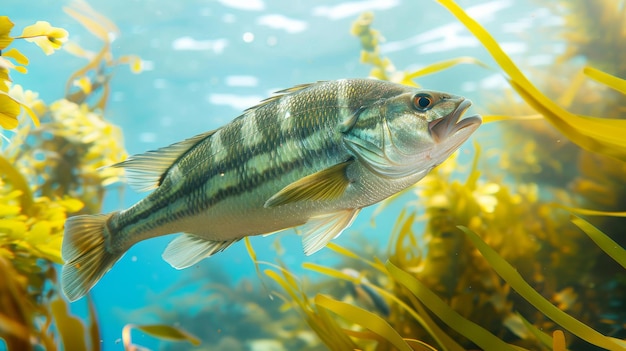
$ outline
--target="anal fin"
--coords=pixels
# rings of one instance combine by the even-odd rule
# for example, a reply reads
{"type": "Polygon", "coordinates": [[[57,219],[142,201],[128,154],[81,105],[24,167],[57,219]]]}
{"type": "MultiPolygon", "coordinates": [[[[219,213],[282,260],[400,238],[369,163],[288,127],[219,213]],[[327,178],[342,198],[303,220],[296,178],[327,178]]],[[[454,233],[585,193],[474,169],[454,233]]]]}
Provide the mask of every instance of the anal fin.
{"type": "Polygon", "coordinates": [[[193,265],[205,258],[224,250],[241,239],[236,239],[228,241],[215,241],[207,240],[192,234],[182,234],[170,242],[162,255],[163,259],[176,269],[183,269],[193,265]]]}
{"type": "Polygon", "coordinates": [[[360,211],[360,208],[344,210],[337,212],[315,216],[310,218],[308,222],[301,227],[303,238],[302,238],[304,253],[308,256],[318,251],[328,244],[331,240],[339,236],[345,229],[351,225],[353,221],[360,211]]]}
{"type": "Polygon", "coordinates": [[[347,167],[354,162],[353,158],[346,161],[335,165],[302,178],[286,186],[266,201],[264,207],[268,208],[295,202],[309,200],[331,200],[339,198],[344,193],[350,182],[346,174],[347,167]]]}

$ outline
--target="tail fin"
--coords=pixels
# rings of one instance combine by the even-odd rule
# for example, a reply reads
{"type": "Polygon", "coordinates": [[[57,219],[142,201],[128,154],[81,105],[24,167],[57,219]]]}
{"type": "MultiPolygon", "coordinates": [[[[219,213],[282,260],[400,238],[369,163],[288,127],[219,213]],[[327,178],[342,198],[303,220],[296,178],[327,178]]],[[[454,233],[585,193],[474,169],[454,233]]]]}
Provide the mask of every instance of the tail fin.
{"type": "Polygon", "coordinates": [[[77,300],[86,294],[98,281],[122,256],[125,252],[117,253],[110,253],[105,246],[105,223],[114,213],[110,214],[90,215],[82,215],[69,218],[65,224],[65,232],[62,245],[62,257],[65,263],[62,269],[61,282],[62,288],[67,298],[71,301],[77,300]]]}

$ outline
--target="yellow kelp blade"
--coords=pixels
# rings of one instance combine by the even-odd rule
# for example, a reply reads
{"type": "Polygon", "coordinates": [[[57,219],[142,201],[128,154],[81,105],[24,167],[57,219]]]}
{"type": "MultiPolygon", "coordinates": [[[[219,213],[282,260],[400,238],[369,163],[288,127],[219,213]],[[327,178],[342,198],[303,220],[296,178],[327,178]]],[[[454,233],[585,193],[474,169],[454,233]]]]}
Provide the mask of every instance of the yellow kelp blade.
{"type": "Polygon", "coordinates": [[[588,66],[583,69],[584,74],[593,79],[621,93],[626,95],[626,80],[614,76],[599,70],[588,66]]]}
{"type": "Polygon", "coordinates": [[[373,268],[378,270],[384,273],[384,267],[374,262],[370,261],[343,247],[333,242],[329,242],[326,247],[336,252],[349,258],[356,259],[361,261],[367,264],[373,268]]]}
{"type": "Polygon", "coordinates": [[[123,328],[122,335],[123,343],[126,350],[131,350],[137,345],[133,345],[131,339],[131,330],[136,329],[154,337],[174,341],[187,341],[196,346],[200,345],[201,341],[195,336],[179,328],[166,325],[142,325],[128,324],[123,328]]]}
{"type": "Polygon", "coordinates": [[[99,325],[97,318],[96,308],[92,298],[91,299],[91,295],[87,295],[87,299],[89,315],[89,333],[91,344],[91,350],[96,351],[101,351],[101,337],[99,325]]]}
{"type": "Polygon", "coordinates": [[[249,256],[255,267],[256,273],[259,280],[263,288],[268,295],[270,299],[273,299],[273,296],[270,290],[267,286],[263,277],[261,273],[260,266],[260,261],[258,261],[256,253],[250,241],[249,237],[245,237],[244,239],[247,252],[249,256]]]}
{"type": "Polygon", "coordinates": [[[387,261],[386,266],[390,274],[398,283],[403,285],[410,291],[442,321],[453,329],[473,342],[481,348],[487,350],[516,351],[519,350],[498,338],[482,327],[475,323],[463,317],[449,306],[427,287],[412,275],[398,267],[389,261],[387,261]]]}
{"type": "Polygon", "coordinates": [[[409,73],[405,76],[403,81],[408,81],[444,70],[460,64],[474,64],[488,69],[489,68],[486,64],[475,58],[471,57],[460,57],[452,59],[437,62],[417,70],[409,73]]]}
{"type": "Polygon", "coordinates": [[[546,299],[523,279],[516,269],[507,262],[494,250],[488,245],[475,233],[469,229],[463,226],[458,226],[466,235],[466,236],[480,252],[497,274],[501,276],[515,291],[547,317],[549,318],[578,337],[592,344],[612,351],[623,350],[623,348],[607,337],[585,324],[559,309],[546,299]]]}
{"type": "Polygon", "coordinates": [[[393,328],[383,319],[377,315],[355,306],[335,300],[319,293],[315,298],[315,304],[328,310],[333,312],[352,323],[359,325],[369,330],[382,337],[401,351],[414,351],[393,328]]]}
{"type": "Polygon", "coordinates": [[[626,120],[600,118],[575,115],[562,108],[541,93],[523,74],[501,48],[495,39],[477,22],[466,14],[464,10],[452,0],[437,0],[466,26],[483,45],[502,69],[507,73],[511,85],[529,105],[539,112],[570,140],[586,150],[610,156],[626,162],[626,138],[622,137],[626,134],[626,120]]]}
{"type": "Polygon", "coordinates": [[[438,351],[437,349],[419,340],[405,338],[407,339],[403,339],[416,351],[424,350],[427,351],[438,351]]]}
{"type": "Polygon", "coordinates": [[[80,319],[70,314],[68,303],[60,297],[58,297],[50,303],[50,307],[56,327],[60,335],[65,350],[86,350],[88,345],[86,338],[85,327],[80,319]]]}
{"type": "MultiPolygon", "coordinates": [[[[424,329],[441,347],[441,351],[463,351],[463,348],[441,329],[430,317],[425,311],[417,311],[415,310],[392,292],[390,292],[377,286],[346,274],[336,269],[322,266],[312,263],[305,262],[301,267],[333,278],[342,279],[357,284],[362,284],[366,285],[388,300],[392,301],[414,318],[424,329]]],[[[419,303],[415,306],[419,309],[419,303]]]]}
{"type": "Polygon", "coordinates": [[[293,306],[294,302],[299,308],[299,312],[304,316],[306,322],[322,341],[327,346],[332,350],[356,350],[357,346],[351,338],[343,332],[343,330],[337,323],[324,309],[314,309],[305,294],[301,291],[299,286],[295,280],[291,277],[291,273],[280,267],[280,269],[284,276],[280,276],[277,272],[268,269],[263,272],[282,287],[288,293],[291,298],[290,302],[293,306]]]}
{"type": "Polygon", "coordinates": [[[536,326],[527,321],[518,311],[517,314],[522,321],[524,325],[527,329],[540,343],[548,348],[553,346],[554,342],[552,337],[546,333],[542,331],[536,326]]]}
{"type": "Polygon", "coordinates": [[[626,250],[593,225],[579,217],[572,215],[571,217],[571,221],[582,230],[608,255],[626,269],[626,250]]]}
{"type": "Polygon", "coordinates": [[[582,215],[593,216],[621,217],[626,217],[626,211],[606,211],[578,208],[570,207],[559,204],[549,204],[552,206],[566,210],[570,212],[582,215]]]}
{"type": "Polygon", "coordinates": [[[543,118],[541,114],[533,114],[531,115],[514,116],[502,115],[482,115],[483,124],[488,123],[504,121],[524,121],[535,120],[543,118]]]}

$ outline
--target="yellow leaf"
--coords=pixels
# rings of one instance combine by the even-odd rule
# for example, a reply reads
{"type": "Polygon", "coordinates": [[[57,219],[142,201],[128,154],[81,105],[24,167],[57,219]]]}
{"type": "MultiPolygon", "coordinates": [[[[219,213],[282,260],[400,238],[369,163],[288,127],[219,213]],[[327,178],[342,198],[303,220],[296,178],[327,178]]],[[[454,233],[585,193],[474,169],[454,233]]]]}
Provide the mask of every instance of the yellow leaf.
{"type": "Polygon", "coordinates": [[[23,65],[27,65],[29,62],[28,58],[24,55],[18,50],[14,48],[12,48],[2,53],[2,56],[7,57],[13,58],[16,62],[23,65]]]}
{"type": "Polygon", "coordinates": [[[50,55],[56,50],[60,48],[65,41],[67,41],[68,33],[67,31],[61,28],[52,27],[47,21],[38,21],[33,25],[26,27],[18,38],[21,38],[34,43],[42,49],[46,55],[50,55]]]}
{"type": "Polygon", "coordinates": [[[7,16],[0,16],[0,50],[1,50],[5,49],[8,45],[10,45],[13,40],[14,39],[9,36],[11,30],[14,25],[9,19],[7,16]]]}
{"type": "Polygon", "coordinates": [[[30,244],[34,246],[39,245],[45,245],[49,241],[51,232],[51,227],[49,221],[38,221],[32,225],[30,229],[26,234],[25,238],[30,244]]]}
{"type": "Polygon", "coordinates": [[[74,80],[73,85],[78,87],[86,94],[90,94],[92,90],[92,86],[91,82],[89,78],[85,76],[84,75],[81,79],[74,80]]]}
{"type": "Polygon", "coordinates": [[[137,329],[145,333],[158,338],[176,341],[187,341],[196,346],[200,345],[201,341],[195,336],[181,329],[167,325],[137,325],[129,324],[124,327],[123,334],[124,345],[131,345],[130,340],[130,329],[137,329]]]}
{"type": "Polygon", "coordinates": [[[480,66],[484,68],[489,68],[487,65],[476,59],[472,57],[458,57],[458,58],[437,62],[415,71],[407,74],[406,79],[414,79],[423,76],[435,73],[452,67],[456,65],[463,64],[474,64],[480,66]]]}
{"type": "Polygon", "coordinates": [[[101,24],[96,20],[71,8],[67,7],[62,8],[66,13],[72,17],[84,26],[89,31],[100,39],[105,42],[109,42],[109,31],[101,24]]]}
{"type": "MultiPolygon", "coordinates": [[[[21,73],[27,73],[27,69],[25,67],[13,64],[10,60],[7,60],[4,56],[0,56],[0,70],[7,73],[1,75],[3,76],[1,78],[0,76],[0,80],[9,81],[8,76],[8,71],[9,69],[13,69],[21,73]],[[6,76],[7,79],[3,78],[6,76]]],[[[6,88],[4,88],[0,89],[1,90],[7,92],[9,87],[5,84],[6,88]]]]}
{"type": "MultiPolygon", "coordinates": [[[[1,116],[3,112],[5,107],[13,106],[8,102],[6,101],[10,100],[18,104],[18,108],[21,106],[29,115],[33,121],[34,125],[39,127],[39,120],[37,116],[31,108],[24,103],[17,99],[11,96],[5,92],[0,90],[0,114],[1,116]],[[6,98],[8,98],[8,100],[4,101],[6,98]],[[1,98],[3,95],[5,98],[1,98]]],[[[1,117],[0,115],[0,125],[1,126],[7,129],[12,129],[6,127],[2,124],[1,117]]],[[[19,114],[19,110],[14,118],[16,118],[15,127],[17,126],[17,117],[19,114]]],[[[15,110],[6,110],[10,112],[15,110]]]]}
{"type": "Polygon", "coordinates": [[[18,121],[17,117],[19,116],[21,110],[20,105],[9,96],[3,93],[4,94],[0,94],[0,126],[5,129],[15,129],[18,125],[18,121]]]}
{"type": "Polygon", "coordinates": [[[534,114],[530,115],[515,116],[501,115],[482,115],[483,121],[483,123],[489,123],[503,121],[522,121],[535,120],[543,118],[541,114],[534,114]]]}
{"type": "Polygon", "coordinates": [[[597,228],[582,218],[571,215],[571,221],[588,235],[603,251],[617,262],[623,267],[626,268],[626,250],[597,228]]]}
{"type": "Polygon", "coordinates": [[[21,212],[21,208],[19,206],[11,205],[4,204],[0,203],[0,217],[14,216],[19,214],[21,212]]]}
{"type": "Polygon", "coordinates": [[[69,41],[63,46],[64,50],[75,56],[88,59],[88,60],[92,60],[95,56],[96,55],[94,52],[86,50],[76,43],[72,41],[69,41]]]}
{"type": "Polygon", "coordinates": [[[48,243],[44,245],[40,245],[33,247],[37,252],[39,257],[59,264],[63,264],[64,262],[61,256],[62,235],[57,235],[51,239],[48,243]]]}
{"type": "Polygon", "coordinates": [[[57,201],[59,204],[66,208],[67,213],[73,213],[78,211],[82,209],[84,206],[83,202],[77,199],[65,196],[62,200],[57,201]]]}
{"type": "Polygon", "coordinates": [[[0,92],[3,92],[8,93],[10,88],[8,83],[12,82],[11,81],[8,74],[8,68],[3,66],[3,63],[8,62],[9,64],[13,64],[11,62],[1,57],[0,58],[0,92]]]}
{"type": "Polygon", "coordinates": [[[26,225],[23,221],[17,220],[4,219],[0,219],[0,232],[5,233],[10,237],[14,239],[23,237],[23,236],[27,229],[26,225]]]}
{"type": "Polygon", "coordinates": [[[626,94],[626,80],[619,78],[604,72],[588,66],[583,69],[584,74],[597,81],[609,87],[622,93],[622,94],[626,94]]]}
{"type": "Polygon", "coordinates": [[[67,303],[62,298],[58,297],[50,303],[50,309],[54,318],[55,324],[63,344],[65,350],[87,350],[86,343],[85,327],[80,319],[70,314],[69,307],[67,303]]]}
{"type": "Polygon", "coordinates": [[[143,68],[142,60],[138,57],[135,56],[131,62],[130,64],[131,72],[137,74],[141,72],[143,68]]]}
{"type": "Polygon", "coordinates": [[[315,304],[337,314],[347,320],[363,327],[371,331],[386,340],[398,350],[409,351],[413,350],[391,325],[381,317],[373,313],[347,303],[335,300],[325,295],[319,294],[315,296],[315,304]]]}

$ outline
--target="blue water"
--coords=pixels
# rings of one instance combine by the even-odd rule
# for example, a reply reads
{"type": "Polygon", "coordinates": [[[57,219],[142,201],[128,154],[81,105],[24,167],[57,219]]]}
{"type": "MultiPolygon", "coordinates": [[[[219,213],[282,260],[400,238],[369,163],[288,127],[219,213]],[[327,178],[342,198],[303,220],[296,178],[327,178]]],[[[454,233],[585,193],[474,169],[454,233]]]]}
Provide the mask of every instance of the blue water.
{"type": "MultiPolygon", "coordinates": [[[[92,2],[93,7],[117,24],[122,34],[113,43],[114,55],[137,54],[144,60],[145,71],[137,76],[124,67],[117,68],[111,83],[112,92],[105,116],[123,129],[126,148],[132,154],[160,147],[222,125],[276,90],[311,81],[367,76],[371,68],[359,63],[360,43],[349,32],[351,24],[362,11],[371,10],[377,15],[373,26],[384,34],[383,54],[390,57],[398,69],[415,69],[433,62],[460,56],[474,56],[495,67],[478,42],[444,9],[434,1],[369,0],[361,1],[223,0],[215,1],[112,0],[92,2]]],[[[256,280],[256,274],[242,242],[190,269],[177,271],[161,260],[161,253],[172,236],[145,241],[135,246],[92,290],[101,324],[103,350],[121,350],[121,329],[128,323],[151,323],[160,321],[150,311],[158,307],[173,308],[171,288],[184,281],[213,278],[197,276],[194,271],[216,271],[235,282],[244,277],[256,280]]],[[[545,28],[555,25],[547,10],[512,1],[458,1],[461,5],[492,32],[514,58],[536,66],[546,63],[560,48],[541,49],[538,39],[532,49],[541,55],[528,57],[528,30],[539,23],[545,28]]],[[[12,74],[14,82],[36,91],[49,103],[63,96],[66,78],[85,62],[62,51],[46,58],[33,44],[17,42],[13,44],[31,59],[28,75],[12,74]]],[[[16,25],[15,32],[39,19],[70,31],[70,38],[91,49],[98,49],[101,43],[61,10],[63,2],[48,0],[3,0],[0,15],[8,15],[16,25]]],[[[486,89],[497,90],[506,83],[497,72],[467,65],[424,78],[419,82],[428,88],[464,95],[475,101],[474,111],[480,112],[480,101],[486,89]]],[[[290,230],[279,236],[286,253],[281,259],[296,272],[304,259],[299,238],[290,230]]],[[[371,209],[362,212],[354,225],[336,241],[349,247],[356,236],[375,232],[370,225],[371,209]]],[[[127,189],[121,195],[112,187],[103,206],[106,212],[129,206],[144,196],[127,189]]],[[[371,239],[384,245],[401,206],[393,206],[377,218],[377,233],[371,239]]],[[[254,237],[252,242],[261,259],[273,262],[275,237],[254,237]]],[[[305,260],[325,264],[332,263],[337,257],[328,250],[323,250],[305,260]]],[[[162,343],[137,334],[134,342],[157,350],[162,343]]],[[[72,305],[76,313],[83,315],[86,303],[82,300],[72,305]]],[[[473,137],[486,139],[492,133],[485,127],[473,137]]],[[[468,158],[473,149],[468,142],[460,152],[468,158]]]]}

